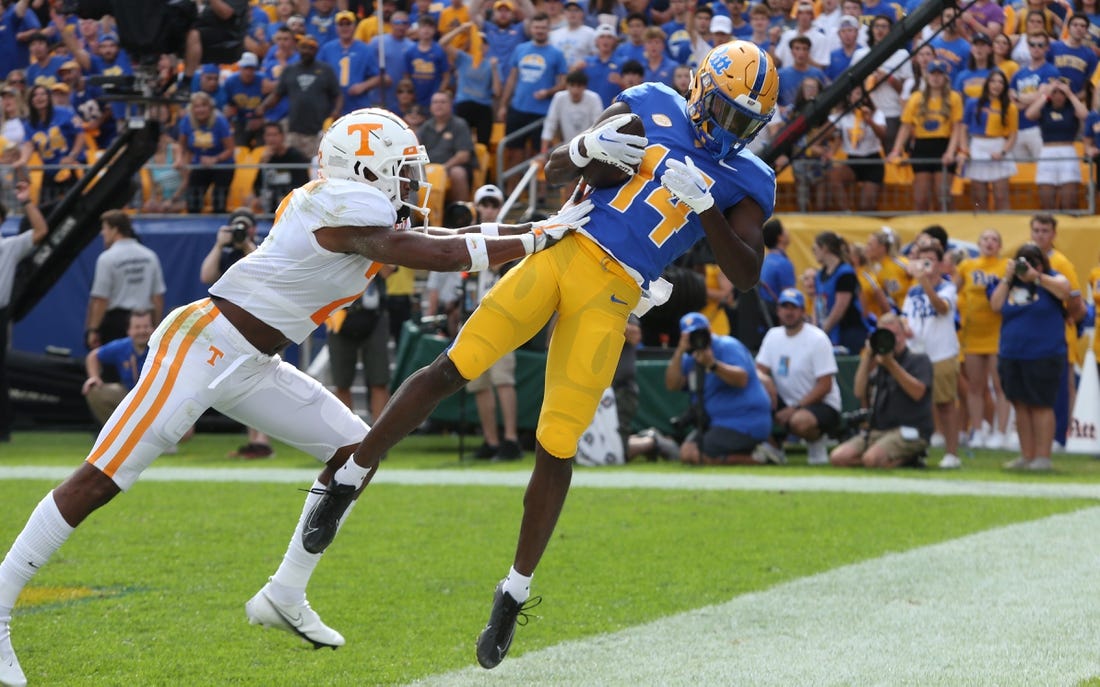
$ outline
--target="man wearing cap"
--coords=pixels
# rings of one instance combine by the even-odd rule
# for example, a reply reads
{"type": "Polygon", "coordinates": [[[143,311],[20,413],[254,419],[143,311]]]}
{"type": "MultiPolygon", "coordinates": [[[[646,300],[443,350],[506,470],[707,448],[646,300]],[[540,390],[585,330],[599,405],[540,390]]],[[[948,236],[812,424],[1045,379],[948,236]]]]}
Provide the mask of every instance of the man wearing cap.
{"type": "Polygon", "coordinates": [[[194,78],[192,85],[192,92],[202,92],[207,94],[214,102],[215,107],[220,110],[228,103],[228,97],[221,84],[221,71],[217,64],[203,64],[194,78]]]}
{"type": "Polygon", "coordinates": [[[797,5],[794,27],[783,32],[780,37],[775,50],[775,57],[781,67],[788,67],[793,65],[796,59],[789,41],[799,36],[805,37],[809,43],[808,64],[819,68],[829,64],[829,41],[825,33],[813,26],[813,22],[815,15],[813,3],[802,1],[797,5]]]}
{"type": "Polygon", "coordinates": [[[716,15],[710,20],[709,29],[711,47],[730,41],[732,38],[732,23],[729,17],[724,15],[716,15]]]}
{"type": "Polygon", "coordinates": [[[257,75],[259,61],[256,55],[250,52],[245,52],[237,64],[238,71],[227,78],[222,89],[227,102],[222,110],[233,126],[236,146],[253,147],[259,144],[262,138],[262,127],[264,120],[256,111],[264,97],[261,80],[257,75]]]}
{"type": "Polygon", "coordinates": [[[287,119],[288,129],[288,144],[310,159],[317,154],[317,148],[326,119],[338,117],[342,97],[335,72],[328,64],[317,61],[318,43],[313,37],[306,35],[298,38],[299,62],[286,66],[282,71],[275,89],[260,105],[258,112],[262,115],[285,97],[289,103],[287,119]]]}
{"type": "Polygon", "coordinates": [[[758,374],[751,352],[735,337],[711,334],[708,320],[702,313],[692,312],[683,316],[680,321],[681,337],[666,367],[665,382],[669,391],[688,390],[692,397],[694,427],[681,446],[681,460],[686,463],[721,464],[756,464],[752,454],[757,445],[766,439],[771,429],[771,400],[758,374]]]}
{"type": "Polygon", "coordinates": [[[529,0],[496,0],[492,5],[491,21],[482,21],[482,13],[474,12],[474,21],[479,24],[485,37],[485,49],[488,56],[498,58],[498,75],[502,82],[507,78],[507,71],[512,55],[517,47],[527,39],[522,18],[525,11],[528,16],[533,16],[535,12],[529,0]]]}
{"type": "MultiPolygon", "coordinates": [[[[822,330],[806,321],[804,295],[795,288],[789,287],[780,292],[777,301],[777,318],[780,324],[767,332],[756,357],[756,366],[765,385],[777,397],[773,423],[783,429],[777,438],[780,443],[786,435],[791,434],[807,441],[808,463],[812,465],[828,464],[825,434],[839,427],[842,397],[835,379],[838,369],[831,340],[822,330]]],[[[786,462],[780,451],[770,444],[762,444],[762,451],[770,462],[786,462]]]]}
{"type": "Polygon", "coordinates": [[[117,135],[118,127],[113,108],[106,102],[101,100],[102,92],[99,88],[87,84],[87,80],[83,77],[78,62],[70,59],[61,65],[58,72],[59,79],[70,88],[70,106],[80,116],[86,136],[94,138],[95,147],[101,150],[107,150],[117,135]]]}
{"type": "MultiPolygon", "coordinates": [[[[475,454],[475,458],[502,461],[513,461],[522,458],[522,451],[518,441],[517,422],[517,399],[515,385],[515,373],[516,361],[514,351],[509,351],[485,372],[468,383],[467,391],[474,394],[484,442],[475,454]],[[497,411],[498,401],[503,428],[503,436],[497,425],[497,411]]],[[[515,263],[493,266],[489,269],[468,276],[462,286],[467,303],[464,309],[467,314],[471,313],[488,291],[515,263]]],[[[495,185],[485,185],[478,188],[474,195],[478,222],[496,222],[505,198],[502,190],[495,185]]]]}
{"type": "MultiPolygon", "coordinates": [[[[1049,42],[1048,36],[1040,34],[1029,34],[1020,39],[1026,41],[1029,55],[1029,62],[1021,65],[1011,79],[1009,93],[1021,113],[1025,112],[1030,104],[1042,96],[1039,89],[1041,85],[1057,79],[1060,75],[1058,69],[1046,59],[1049,42]]],[[[1015,145],[1012,151],[1012,158],[1021,161],[1033,161],[1038,159],[1042,151],[1043,143],[1038,121],[1021,116],[1015,145]]]]}
{"type": "Polygon", "coordinates": [[[335,14],[336,39],[323,44],[319,50],[317,60],[329,65],[337,76],[338,83],[343,97],[341,114],[345,114],[354,110],[368,107],[377,100],[372,92],[379,82],[377,52],[372,53],[365,43],[355,38],[356,18],[351,11],[342,11],[335,14]]]}
{"type": "Polygon", "coordinates": [[[830,82],[836,80],[850,65],[854,55],[859,48],[858,43],[859,32],[861,24],[856,18],[849,16],[842,16],[837,31],[841,46],[831,52],[827,66],[824,71],[830,82]]]}
{"type": "Polygon", "coordinates": [[[621,85],[619,75],[620,65],[615,61],[613,54],[619,42],[614,28],[609,24],[601,24],[596,28],[595,39],[596,54],[590,55],[582,65],[574,65],[573,69],[582,69],[588,77],[588,88],[598,94],[605,108],[611,105],[614,98],[621,90],[621,85]]]}
{"type": "Polygon", "coordinates": [[[596,30],[584,23],[585,17],[585,11],[583,6],[575,0],[569,0],[564,4],[565,25],[551,31],[549,39],[550,44],[558,48],[565,57],[567,65],[572,65],[585,60],[596,52],[595,43],[596,30]]]}

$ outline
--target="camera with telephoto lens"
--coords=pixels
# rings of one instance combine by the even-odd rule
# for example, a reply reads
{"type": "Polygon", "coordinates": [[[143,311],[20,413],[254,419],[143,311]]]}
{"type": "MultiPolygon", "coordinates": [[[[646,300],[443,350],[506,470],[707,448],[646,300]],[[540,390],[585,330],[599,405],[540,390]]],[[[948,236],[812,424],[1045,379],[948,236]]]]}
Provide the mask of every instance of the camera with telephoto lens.
{"type": "Polygon", "coordinates": [[[1018,257],[1016,261],[1015,268],[1014,267],[1016,276],[1021,276],[1025,275],[1031,266],[1027,259],[1023,257],[1018,257]]]}
{"type": "Polygon", "coordinates": [[[230,224],[232,244],[243,244],[248,238],[249,223],[242,219],[236,219],[230,224]]]}
{"type": "Polygon", "coordinates": [[[876,328],[870,335],[869,340],[872,351],[876,354],[881,355],[885,355],[893,352],[896,344],[896,337],[893,331],[883,328],[876,328]]]}
{"type": "Polygon", "coordinates": [[[691,353],[709,348],[711,345],[711,333],[709,329],[703,328],[691,330],[688,334],[688,352],[691,353]]]}

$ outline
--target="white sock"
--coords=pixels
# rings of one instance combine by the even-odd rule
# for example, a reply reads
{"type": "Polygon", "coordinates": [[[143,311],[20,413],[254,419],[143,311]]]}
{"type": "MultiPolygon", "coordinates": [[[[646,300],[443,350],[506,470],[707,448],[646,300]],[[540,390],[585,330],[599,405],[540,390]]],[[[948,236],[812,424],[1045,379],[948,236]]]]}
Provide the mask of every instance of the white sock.
{"type": "Polygon", "coordinates": [[[358,465],[354,459],[355,457],[353,453],[340,469],[336,471],[334,478],[337,484],[346,485],[353,485],[358,489],[362,486],[366,478],[371,473],[371,468],[358,465]]]}
{"type": "Polygon", "coordinates": [[[530,596],[530,585],[533,576],[526,576],[518,573],[513,566],[504,580],[503,585],[503,591],[508,593],[517,602],[521,604],[525,602],[530,596]]]}
{"type": "Polygon", "coordinates": [[[74,530],[64,519],[58,509],[51,490],[38,504],[2,562],[0,562],[0,617],[9,617],[17,599],[26,584],[61,546],[74,530]]]}
{"type": "MultiPolygon", "coordinates": [[[[323,554],[311,554],[304,549],[301,538],[305,520],[309,512],[321,497],[316,491],[324,489],[324,485],[315,480],[311,491],[307,494],[301,515],[280,566],[270,579],[268,590],[274,600],[283,604],[301,603],[305,598],[305,588],[323,554]]],[[[346,511],[338,527],[342,525],[354,507],[355,501],[346,511]]]]}

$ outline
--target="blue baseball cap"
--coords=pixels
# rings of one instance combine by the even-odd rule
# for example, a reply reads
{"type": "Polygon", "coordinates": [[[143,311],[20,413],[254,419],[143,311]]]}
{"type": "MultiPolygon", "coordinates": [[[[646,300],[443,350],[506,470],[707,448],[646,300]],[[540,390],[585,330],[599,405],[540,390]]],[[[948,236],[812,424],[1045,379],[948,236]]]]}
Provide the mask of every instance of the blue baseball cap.
{"type": "Polygon", "coordinates": [[[690,312],[682,317],[679,323],[681,333],[689,333],[701,329],[709,329],[709,321],[702,313],[696,312],[690,312]]]}
{"type": "Polygon", "coordinates": [[[785,288],[780,294],[777,300],[778,305],[789,304],[794,305],[800,308],[805,308],[805,302],[803,294],[795,288],[785,288]]]}
{"type": "Polygon", "coordinates": [[[928,73],[948,73],[949,70],[946,62],[941,60],[934,60],[928,63],[927,70],[928,73]]]}

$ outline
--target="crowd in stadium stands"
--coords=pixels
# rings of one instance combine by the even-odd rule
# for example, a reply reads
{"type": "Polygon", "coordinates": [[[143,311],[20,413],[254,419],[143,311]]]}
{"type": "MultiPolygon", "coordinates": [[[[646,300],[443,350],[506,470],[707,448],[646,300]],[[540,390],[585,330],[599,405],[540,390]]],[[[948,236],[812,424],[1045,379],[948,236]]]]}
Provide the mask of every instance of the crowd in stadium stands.
{"type": "MultiPolygon", "coordinates": [[[[443,129],[430,111],[434,94],[447,92],[451,111],[470,131],[448,146],[463,148],[441,161],[446,200],[470,201],[473,189],[493,176],[487,166],[499,139],[507,133],[506,168],[531,159],[593,117],[589,100],[607,105],[621,89],[639,81],[659,81],[684,93],[697,62],[713,44],[736,38],[751,40],[770,52],[780,73],[778,116],[751,147],[761,151],[792,116],[880,42],[919,2],[843,0],[537,0],[384,0],[377,18],[374,3],[354,0],[254,0],[244,54],[236,64],[203,64],[189,85],[191,101],[163,111],[168,139],[144,173],[142,205],[147,212],[223,212],[236,182],[256,211],[271,212],[269,177],[255,168],[270,161],[264,153],[266,124],[282,125],[289,148],[311,161],[326,120],[358,108],[379,104],[399,114],[426,137],[429,116],[449,142],[452,124],[443,129]],[[542,129],[533,124],[550,114],[554,120],[542,129]],[[574,90],[570,104],[554,95],[574,90]]],[[[911,188],[912,206],[888,209],[921,211],[951,207],[952,181],[966,180],[970,190],[959,207],[987,210],[1011,209],[1010,182],[1034,181],[1044,210],[1080,210],[1080,190],[1100,149],[1100,112],[1094,96],[1099,79],[1100,13],[1094,0],[977,0],[944,9],[911,44],[899,47],[862,85],[856,85],[826,123],[808,132],[776,167],[791,166],[800,210],[879,210],[892,175],[911,188]]],[[[5,74],[0,111],[1,164],[45,169],[35,188],[41,203],[56,198],[75,182],[76,172],[117,137],[121,105],[106,102],[87,76],[131,74],[133,68],[109,17],[96,21],[58,14],[43,0],[5,0],[0,37],[0,74],[5,74]]],[[[178,59],[165,55],[158,68],[167,75],[183,71],[178,59]]]]}
{"type": "MultiPolygon", "coordinates": [[[[253,4],[245,52],[236,64],[202,64],[180,103],[152,110],[166,125],[158,150],[142,172],[142,199],[133,206],[147,213],[216,212],[242,204],[259,213],[272,213],[285,193],[309,179],[321,132],[332,118],[361,107],[382,105],[413,126],[441,172],[436,192],[449,203],[473,201],[474,189],[492,187],[498,204],[512,180],[496,180],[487,164],[506,134],[505,168],[535,158],[589,126],[622,88],[657,80],[686,95],[692,71],[712,45],[740,37],[767,49],[778,67],[780,95],[776,117],[750,147],[758,152],[804,107],[883,39],[920,1],[802,0],[381,0],[381,16],[364,0],[262,0],[253,4]]],[[[966,207],[979,210],[1012,209],[1010,183],[1028,174],[1044,211],[1081,209],[1081,190],[1100,154],[1100,9],[1098,0],[976,0],[945,8],[910,45],[900,46],[865,82],[854,86],[826,123],[807,133],[776,167],[790,166],[802,209],[879,211],[891,169],[911,171],[912,211],[946,208],[955,176],[970,184],[966,207]]],[[[957,440],[998,449],[1013,441],[1006,433],[1013,408],[1023,456],[1012,467],[1049,468],[1052,437],[1065,438],[1064,397],[1074,386],[1063,382],[1056,432],[1047,390],[1033,388],[1028,365],[1019,365],[1020,347],[995,335],[1023,336],[1032,317],[1055,317],[1057,308],[1026,315],[1028,303],[1060,303],[1068,340],[1041,348],[1063,378],[1077,355],[1075,324],[1082,318],[1081,291],[1072,267],[1053,247],[1054,219],[1043,213],[1031,222],[1037,254],[1030,271],[1014,277],[996,230],[981,235],[979,256],[965,259],[950,250],[944,230],[934,226],[922,237],[912,261],[899,254],[898,237],[886,228],[857,247],[831,231],[817,236],[813,248],[820,266],[796,279],[782,226],[773,222],[764,230],[767,253],[759,292],[735,297],[728,279],[705,256],[693,266],[708,299],[686,310],[701,310],[716,338],[735,333],[754,352],[772,325],[819,327],[841,353],[860,354],[878,317],[899,312],[917,336],[909,342],[931,358],[937,436],[946,443],[946,467],[957,467],[957,440]],[[960,322],[957,346],[940,336],[960,322]],[[804,311],[804,318],[776,317],[793,306],[804,311]]],[[[77,172],[117,137],[122,113],[87,77],[133,72],[109,17],[95,22],[55,13],[44,0],[4,0],[0,30],[0,161],[22,179],[29,168],[41,205],[57,199],[75,182],[77,172]]],[[[392,335],[416,309],[411,277],[405,269],[387,286],[392,335]]],[[[839,425],[835,418],[791,417],[800,407],[796,393],[779,404],[780,424],[817,442],[821,428],[802,431],[812,423],[839,425]]],[[[650,333],[642,320],[643,340],[675,345],[676,329],[650,333]]],[[[789,365],[779,357],[760,364],[764,383],[789,365]]],[[[165,54],[157,67],[165,76],[182,72],[178,58],[165,54]]],[[[815,463],[826,460],[815,442],[815,463]]]]}

